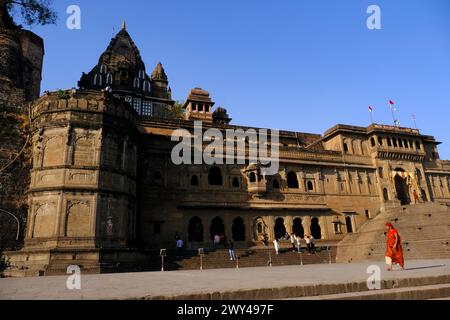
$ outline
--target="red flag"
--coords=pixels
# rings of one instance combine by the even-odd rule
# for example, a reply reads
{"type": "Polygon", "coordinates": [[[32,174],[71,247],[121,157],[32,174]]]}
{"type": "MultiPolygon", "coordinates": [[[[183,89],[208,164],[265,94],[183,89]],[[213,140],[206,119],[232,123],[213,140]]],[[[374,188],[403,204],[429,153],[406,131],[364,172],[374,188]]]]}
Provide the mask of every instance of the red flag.
{"type": "Polygon", "coordinates": [[[373,107],[371,106],[368,107],[369,111],[369,112],[373,112],[373,107]]]}
{"type": "Polygon", "coordinates": [[[395,105],[395,102],[391,100],[389,100],[389,102],[391,105],[395,105]]]}

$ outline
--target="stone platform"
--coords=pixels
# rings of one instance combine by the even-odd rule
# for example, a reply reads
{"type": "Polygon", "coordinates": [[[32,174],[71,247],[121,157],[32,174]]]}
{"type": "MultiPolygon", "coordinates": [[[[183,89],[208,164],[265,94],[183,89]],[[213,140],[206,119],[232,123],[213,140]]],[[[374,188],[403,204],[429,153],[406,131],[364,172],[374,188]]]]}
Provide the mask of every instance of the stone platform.
{"type": "Polygon", "coordinates": [[[369,263],[308,265],[302,266],[262,267],[238,269],[223,269],[207,270],[113,274],[81,275],[81,290],[68,290],[66,286],[68,276],[0,279],[0,299],[35,299],[40,300],[67,299],[72,300],[89,299],[143,299],[152,300],[175,299],[200,299],[204,300],[239,299],[248,299],[253,300],[303,298],[322,299],[434,299],[450,297],[450,260],[423,260],[407,261],[405,271],[386,272],[383,262],[369,263]],[[367,287],[367,268],[372,265],[378,265],[381,269],[381,290],[370,291],[367,287]]]}

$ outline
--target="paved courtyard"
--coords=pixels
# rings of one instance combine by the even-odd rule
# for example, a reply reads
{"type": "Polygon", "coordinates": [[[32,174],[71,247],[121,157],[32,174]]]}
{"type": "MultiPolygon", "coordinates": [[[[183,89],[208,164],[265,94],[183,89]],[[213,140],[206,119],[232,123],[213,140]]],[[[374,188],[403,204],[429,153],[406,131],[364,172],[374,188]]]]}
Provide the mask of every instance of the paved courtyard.
{"type": "MultiPolygon", "coordinates": [[[[367,268],[375,263],[359,263],[357,264],[333,264],[275,267],[265,267],[238,269],[222,269],[210,270],[161,272],[93,275],[81,275],[81,290],[68,290],[66,284],[68,276],[43,277],[31,278],[14,278],[0,279],[0,299],[63,299],[67,300],[84,299],[146,299],[178,296],[195,298],[195,295],[267,288],[286,288],[322,284],[338,284],[360,282],[366,282],[369,276],[367,268]]],[[[408,262],[405,271],[386,272],[384,263],[376,263],[382,270],[381,274],[382,280],[409,279],[450,275],[450,260],[419,260],[408,262]]]]}

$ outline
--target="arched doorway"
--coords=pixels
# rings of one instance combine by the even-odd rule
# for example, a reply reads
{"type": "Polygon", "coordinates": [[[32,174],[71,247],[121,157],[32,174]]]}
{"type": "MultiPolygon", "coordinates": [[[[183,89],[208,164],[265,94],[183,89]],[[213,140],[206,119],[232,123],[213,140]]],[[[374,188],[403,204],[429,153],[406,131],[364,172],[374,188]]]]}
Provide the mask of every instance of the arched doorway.
{"type": "Polygon", "coordinates": [[[277,218],[275,222],[274,233],[275,231],[275,238],[278,239],[279,239],[285,236],[286,234],[286,230],[283,218],[277,218]]]}
{"type": "Polygon", "coordinates": [[[304,238],[305,234],[304,233],[304,229],[302,223],[302,219],[300,218],[295,218],[293,222],[293,226],[292,230],[295,235],[299,237],[304,238]]]}
{"type": "Polygon", "coordinates": [[[394,179],[395,183],[395,186],[398,200],[401,202],[401,205],[407,205],[411,203],[411,200],[409,194],[409,188],[407,184],[406,178],[401,177],[399,174],[396,174],[394,179]]]}
{"type": "Polygon", "coordinates": [[[348,217],[347,215],[346,220],[347,233],[353,233],[353,224],[352,219],[349,215],[348,217]]]}
{"type": "Polygon", "coordinates": [[[245,241],[245,227],[243,219],[240,217],[238,217],[233,220],[232,231],[232,236],[234,241],[245,241]]]}
{"type": "Polygon", "coordinates": [[[213,240],[215,235],[225,235],[225,227],[223,221],[220,217],[216,217],[212,220],[210,228],[210,239],[213,240]]]}
{"type": "Polygon", "coordinates": [[[423,202],[428,202],[428,200],[426,192],[423,188],[421,191],[421,194],[423,202]]]}
{"type": "Polygon", "coordinates": [[[188,238],[189,242],[202,242],[204,241],[202,220],[198,217],[194,217],[190,220],[188,228],[188,238]]]}
{"type": "Polygon", "coordinates": [[[322,237],[321,232],[321,228],[319,223],[319,219],[316,217],[315,217],[311,219],[311,229],[310,227],[311,234],[314,238],[315,239],[321,239],[322,237]]]}
{"type": "Polygon", "coordinates": [[[288,188],[297,189],[299,188],[299,185],[297,176],[295,172],[291,171],[292,172],[289,172],[287,176],[287,180],[288,188]]]}
{"type": "Polygon", "coordinates": [[[208,179],[209,185],[216,186],[222,186],[223,184],[222,172],[221,171],[218,167],[212,167],[209,172],[208,179]]]}
{"type": "Polygon", "coordinates": [[[387,189],[385,187],[383,190],[383,195],[384,201],[389,201],[389,194],[387,189]]]}

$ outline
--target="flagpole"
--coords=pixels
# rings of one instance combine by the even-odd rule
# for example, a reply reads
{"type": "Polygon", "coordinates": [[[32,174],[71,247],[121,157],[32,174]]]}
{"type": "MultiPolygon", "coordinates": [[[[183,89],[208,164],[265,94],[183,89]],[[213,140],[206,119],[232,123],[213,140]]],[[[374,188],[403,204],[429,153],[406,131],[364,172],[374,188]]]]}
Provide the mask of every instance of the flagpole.
{"type": "Polygon", "coordinates": [[[416,117],[413,113],[412,117],[416,131],[418,129],[416,119],[416,117]]]}
{"type": "Polygon", "coordinates": [[[395,103],[391,100],[389,100],[390,107],[393,120],[395,128],[396,126],[397,128],[399,123],[398,121],[395,117],[395,103]]]}
{"type": "Polygon", "coordinates": [[[368,107],[369,109],[371,124],[374,124],[373,115],[373,107],[371,106],[368,107]]]}

